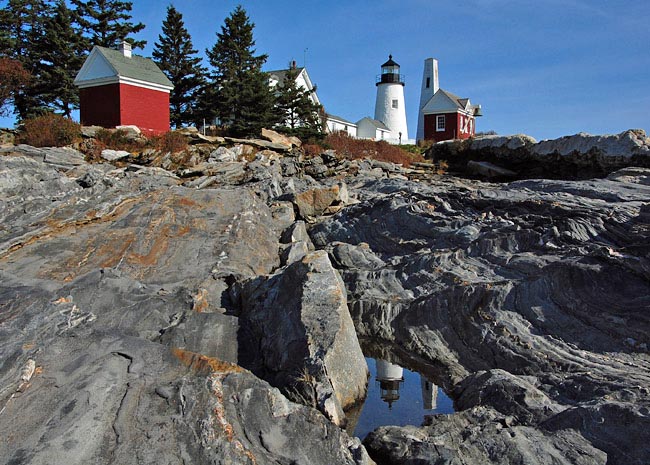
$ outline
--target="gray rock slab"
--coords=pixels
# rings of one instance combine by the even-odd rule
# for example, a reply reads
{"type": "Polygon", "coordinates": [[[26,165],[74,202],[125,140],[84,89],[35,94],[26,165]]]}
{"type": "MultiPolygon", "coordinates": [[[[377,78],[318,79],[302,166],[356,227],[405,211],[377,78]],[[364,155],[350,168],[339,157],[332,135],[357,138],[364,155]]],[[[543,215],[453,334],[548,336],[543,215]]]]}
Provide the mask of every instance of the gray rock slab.
{"type": "Polygon", "coordinates": [[[509,418],[485,408],[478,408],[458,415],[436,415],[429,418],[425,427],[408,426],[404,427],[380,427],[369,435],[364,442],[370,454],[378,463],[431,465],[444,463],[456,465],[467,464],[486,465],[495,464],[514,465],[524,463],[534,465],[603,465],[609,462],[606,454],[590,445],[588,441],[574,430],[568,430],[556,435],[545,433],[530,427],[511,425],[509,418]]]}
{"type": "Polygon", "coordinates": [[[603,156],[608,157],[631,157],[634,155],[639,155],[650,156],[650,138],[648,138],[643,130],[629,130],[615,135],[592,135],[585,133],[581,133],[571,136],[566,136],[558,139],[541,141],[532,148],[533,153],[541,155],[547,155],[555,153],[565,156],[573,153],[586,154],[592,151],[596,151],[603,156]]]}
{"type": "MultiPolygon", "coordinates": [[[[359,335],[389,341],[443,369],[448,388],[456,387],[460,409],[490,408],[534,431],[541,448],[551,447],[564,454],[564,434],[574,435],[591,450],[582,462],[577,456],[560,463],[600,463],[644,463],[650,458],[645,412],[650,406],[648,349],[650,277],[648,222],[649,218],[647,169],[627,168],[602,179],[571,181],[536,179],[499,185],[444,177],[431,184],[389,180],[365,181],[357,193],[361,202],[309,228],[315,247],[328,249],[347,286],[349,308],[359,335]],[[381,260],[365,266],[365,255],[347,253],[364,243],[381,260]],[[627,436],[622,431],[624,421],[628,426],[627,436]]],[[[501,444],[494,459],[483,456],[478,438],[472,447],[468,441],[446,460],[470,463],[516,463],[501,444]]],[[[384,435],[386,444],[375,449],[389,452],[383,460],[409,464],[408,457],[425,458],[409,447],[411,429],[398,441],[384,435]]],[[[482,430],[482,440],[499,441],[500,433],[477,425],[474,417],[463,417],[467,428],[482,430]]],[[[422,441],[427,442],[439,434],[423,431],[422,441]]],[[[546,463],[538,457],[527,457],[523,462],[546,463]]],[[[444,459],[432,450],[431,463],[444,459]]],[[[447,447],[449,440],[442,438],[437,448],[447,447]]],[[[515,447],[526,457],[524,443],[515,447]]]]}
{"type": "Polygon", "coordinates": [[[318,187],[302,191],[302,192],[288,195],[288,199],[294,204],[301,219],[308,221],[313,221],[315,217],[323,215],[330,206],[336,203],[339,203],[343,200],[341,194],[347,195],[347,188],[340,185],[335,185],[327,187],[318,187]]]}
{"type": "Polygon", "coordinates": [[[302,143],[299,138],[293,136],[289,137],[272,130],[266,129],[262,129],[261,133],[261,137],[273,143],[291,147],[293,146],[300,147],[302,143]]]}
{"type": "Polygon", "coordinates": [[[242,325],[246,326],[250,340],[249,347],[256,348],[247,357],[252,370],[286,393],[289,397],[318,408],[337,424],[344,424],[344,409],[350,407],[365,395],[368,371],[348,310],[343,283],[337,272],[333,269],[325,252],[319,251],[309,254],[271,277],[252,281],[246,284],[242,291],[242,325]]]}
{"type": "Polygon", "coordinates": [[[307,242],[303,241],[295,241],[289,244],[283,244],[281,248],[281,255],[280,253],[282,267],[283,266],[289,265],[304,258],[310,251],[307,242]]]}
{"type": "Polygon", "coordinates": [[[66,147],[61,148],[55,147],[57,148],[44,148],[44,162],[49,164],[67,167],[70,166],[76,166],[86,164],[85,157],[81,152],[74,149],[66,147]]]}
{"type": "Polygon", "coordinates": [[[132,155],[126,151],[113,150],[109,149],[106,149],[101,152],[101,158],[102,158],[108,161],[118,161],[129,157],[132,155]]]}
{"type": "MultiPolygon", "coordinates": [[[[108,334],[92,331],[74,337],[67,335],[30,341],[29,355],[35,360],[36,369],[33,377],[7,402],[3,401],[0,454],[4,462],[34,464],[61,463],[77,464],[94,463],[145,464],[166,463],[324,463],[365,465],[373,463],[357,439],[349,437],[315,410],[289,402],[281,393],[234,364],[112,332],[108,334]]],[[[5,360],[4,371],[13,378],[27,354],[5,360]]]]}

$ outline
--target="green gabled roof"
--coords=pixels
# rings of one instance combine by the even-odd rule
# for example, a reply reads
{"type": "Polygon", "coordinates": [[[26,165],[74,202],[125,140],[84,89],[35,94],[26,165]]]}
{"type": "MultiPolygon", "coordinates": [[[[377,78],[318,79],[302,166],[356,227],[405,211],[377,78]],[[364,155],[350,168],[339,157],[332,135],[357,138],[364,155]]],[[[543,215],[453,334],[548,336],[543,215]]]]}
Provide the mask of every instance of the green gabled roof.
{"type": "Polygon", "coordinates": [[[173,87],[173,84],[154,62],[150,59],[135,55],[128,57],[124,56],[121,50],[115,50],[99,46],[95,47],[115,70],[120,77],[135,79],[164,86],[173,87]]]}

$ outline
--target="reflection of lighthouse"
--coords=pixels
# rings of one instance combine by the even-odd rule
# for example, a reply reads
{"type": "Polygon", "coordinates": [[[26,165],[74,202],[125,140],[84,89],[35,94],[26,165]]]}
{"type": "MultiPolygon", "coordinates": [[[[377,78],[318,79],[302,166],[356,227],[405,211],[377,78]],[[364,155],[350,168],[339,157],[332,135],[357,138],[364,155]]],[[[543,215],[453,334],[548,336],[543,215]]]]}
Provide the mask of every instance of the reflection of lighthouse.
{"type": "Polygon", "coordinates": [[[392,403],[396,401],[400,398],[399,391],[400,383],[404,382],[403,374],[403,370],[400,366],[392,364],[383,360],[376,360],[376,365],[377,379],[380,385],[380,393],[382,400],[388,403],[389,409],[392,408],[392,403]]]}
{"type": "Polygon", "coordinates": [[[437,401],[438,389],[436,385],[429,381],[421,375],[421,384],[423,403],[424,409],[433,410],[437,408],[437,401]]]}

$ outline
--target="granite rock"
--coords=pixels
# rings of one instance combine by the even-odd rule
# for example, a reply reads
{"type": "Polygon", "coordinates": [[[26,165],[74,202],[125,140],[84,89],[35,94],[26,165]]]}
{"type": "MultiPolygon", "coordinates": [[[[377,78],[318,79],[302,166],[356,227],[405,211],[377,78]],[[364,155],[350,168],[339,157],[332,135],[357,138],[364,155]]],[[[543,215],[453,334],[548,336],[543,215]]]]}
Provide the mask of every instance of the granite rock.
{"type": "Polygon", "coordinates": [[[335,423],[341,425],[345,423],[344,410],[352,406],[365,396],[368,371],[347,306],[345,289],[339,275],[333,268],[325,252],[320,251],[311,253],[272,276],[256,279],[245,283],[241,292],[242,306],[241,318],[249,345],[258,348],[243,364],[274,386],[278,387],[291,399],[318,408],[335,423]]]}

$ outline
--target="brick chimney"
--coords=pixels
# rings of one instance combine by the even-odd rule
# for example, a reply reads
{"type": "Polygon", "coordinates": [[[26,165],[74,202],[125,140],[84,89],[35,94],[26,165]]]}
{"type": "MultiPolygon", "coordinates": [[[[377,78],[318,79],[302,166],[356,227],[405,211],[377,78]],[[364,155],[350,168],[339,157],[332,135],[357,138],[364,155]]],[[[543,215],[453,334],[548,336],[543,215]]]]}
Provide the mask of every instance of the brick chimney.
{"type": "Polygon", "coordinates": [[[131,58],[132,56],[132,48],[131,44],[125,41],[123,41],[120,45],[119,49],[125,57],[131,58]]]}

